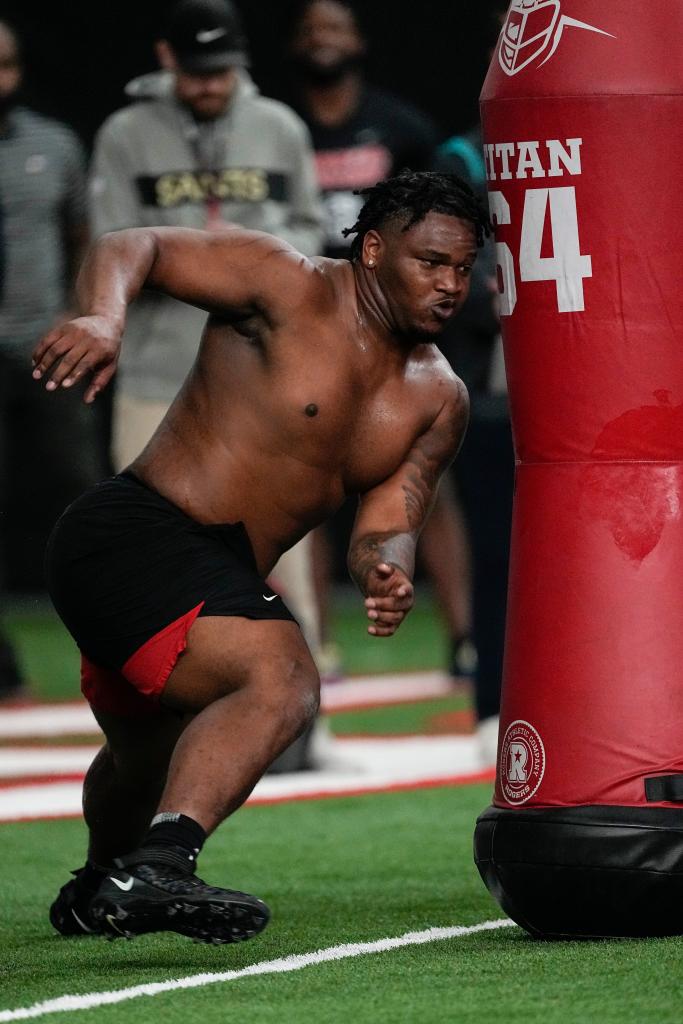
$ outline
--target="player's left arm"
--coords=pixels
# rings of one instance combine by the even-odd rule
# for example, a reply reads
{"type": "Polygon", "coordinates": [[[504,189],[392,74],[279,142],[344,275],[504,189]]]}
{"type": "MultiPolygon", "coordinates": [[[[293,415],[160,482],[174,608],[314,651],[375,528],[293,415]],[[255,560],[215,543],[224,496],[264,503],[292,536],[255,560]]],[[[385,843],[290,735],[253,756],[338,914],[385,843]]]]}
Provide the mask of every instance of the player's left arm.
{"type": "Polygon", "coordinates": [[[432,425],[416,439],[401,465],[388,479],[362,495],[349,546],[348,563],[350,574],[365,597],[365,605],[370,624],[367,631],[374,636],[392,636],[413,605],[413,578],[417,540],[435,500],[440,477],[456,456],[465,433],[469,409],[467,390],[457,378],[448,381],[449,393],[432,425]]]}

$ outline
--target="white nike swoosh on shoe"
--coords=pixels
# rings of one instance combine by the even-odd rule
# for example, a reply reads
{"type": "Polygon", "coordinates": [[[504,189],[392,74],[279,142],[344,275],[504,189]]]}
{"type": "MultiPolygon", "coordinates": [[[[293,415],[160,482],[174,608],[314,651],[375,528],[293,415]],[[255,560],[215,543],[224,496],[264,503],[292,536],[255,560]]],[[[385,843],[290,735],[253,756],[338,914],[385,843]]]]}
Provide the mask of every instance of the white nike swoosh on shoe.
{"type": "Polygon", "coordinates": [[[123,891],[130,891],[134,883],[134,879],[131,875],[126,882],[123,882],[111,876],[110,876],[109,880],[115,883],[116,886],[123,891]]]}
{"type": "Polygon", "coordinates": [[[219,27],[213,30],[204,30],[197,32],[196,37],[197,41],[201,43],[209,43],[225,35],[226,35],[226,28],[219,27]]]}
{"type": "Polygon", "coordinates": [[[268,602],[272,601],[276,599],[277,595],[268,596],[264,595],[262,595],[264,599],[268,602]]]}
{"type": "Polygon", "coordinates": [[[94,930],[87,926],[80,918],[76,912],[72,907],[71,912],[74,918],[83,931],[89,934],[93,934],[94,930]]]}

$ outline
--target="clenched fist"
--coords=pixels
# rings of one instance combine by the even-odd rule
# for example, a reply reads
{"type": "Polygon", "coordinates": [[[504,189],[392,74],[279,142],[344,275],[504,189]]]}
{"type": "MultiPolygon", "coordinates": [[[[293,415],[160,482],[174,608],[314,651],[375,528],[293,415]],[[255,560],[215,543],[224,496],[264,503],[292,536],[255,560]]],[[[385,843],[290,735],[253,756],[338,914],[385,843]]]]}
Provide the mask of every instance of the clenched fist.
{"type": "Polygon", "coordinates": [[[412,607],[414,599],[414,585],[401,569],[388,563],[380,563],[370,570],[366,584],[367,596],[364,603],[371,623],[367,632],[374,636],[392,636],[412,607]]]}

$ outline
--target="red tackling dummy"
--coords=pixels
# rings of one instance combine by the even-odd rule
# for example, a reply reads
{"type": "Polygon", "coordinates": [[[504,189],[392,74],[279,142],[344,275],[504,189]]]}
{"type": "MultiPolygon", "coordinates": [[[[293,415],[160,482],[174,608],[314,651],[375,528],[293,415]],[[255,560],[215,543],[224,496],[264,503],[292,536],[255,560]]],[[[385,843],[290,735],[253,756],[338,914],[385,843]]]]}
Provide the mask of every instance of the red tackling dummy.
{"type": "Polygon", "coordinates": [[[509,914],[536,935],[683,934],[683,916],[677,911],[683,891],[683,725],[683,62],[683,4],[674,0],[513,0],[483,89],[482,109],[491,212],[496,228],[502,319],[517,465],[504,683],[495,803],[479,820],[474,847],[482,876],[509,914]]]}

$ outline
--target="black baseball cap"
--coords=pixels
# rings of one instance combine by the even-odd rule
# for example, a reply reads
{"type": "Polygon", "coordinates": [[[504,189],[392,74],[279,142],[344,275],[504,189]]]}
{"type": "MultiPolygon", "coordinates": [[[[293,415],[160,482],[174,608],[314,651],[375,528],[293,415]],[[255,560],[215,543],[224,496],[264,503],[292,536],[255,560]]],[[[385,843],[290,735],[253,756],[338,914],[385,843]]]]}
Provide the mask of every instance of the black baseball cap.
{"type": "Polygon", "coordinates": [[[170,11],[166,27],[165,35],[183,71],[199,74],[225,70],[230,67],[247,67],[249,62],[246,38],[238,12],[230,0],[181,0],[170,11]]]}

